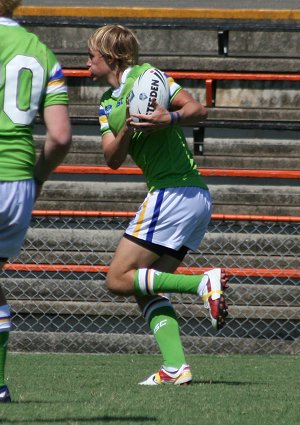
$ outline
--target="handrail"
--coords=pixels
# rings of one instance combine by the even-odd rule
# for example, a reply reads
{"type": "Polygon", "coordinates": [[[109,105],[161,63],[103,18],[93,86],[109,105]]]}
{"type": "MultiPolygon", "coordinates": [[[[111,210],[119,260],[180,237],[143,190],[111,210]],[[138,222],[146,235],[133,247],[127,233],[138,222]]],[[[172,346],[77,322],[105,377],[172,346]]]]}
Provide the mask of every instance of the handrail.
{"type": "MultiPolygon", "coordinates": [[[[228,177],[264,178],[273,178],[296,179],[300,179],[300,170],[280,170],[258,169],[233,169],[211,168],[197,168],[203,176],[228,177]]],[[[116,171],[106,166],[92,166],[70,165],[60,165],[54,171],[54,173],[71,174],[87,174],[116,175],[142,175],[142,170],[137,167],[119,167],[116,171]]]]}
{"type": "MultiPolygon", "coordinates": [[[[26,263],[27,264],[19,263],[6,263],[3,268],[4,270],[11,271],[21,271],[28,272],[32,271],[37,272],[63,272],[96,273],[107,273],[110,266],[102,265],[84,265],[68,264],[26,263]]],[[[293,269],[249,268],[223,268],[229,276],[269,277],[286,278],[284,277],[293,278],[300,278],[300,269],[293,269]]],[[[175,273],[190,274],[201,274],[211,269],[211,267],[179,267],[175,273]]]]}
{"type": "MultiPolygon", "coordinates": [[[[121,211],[96,211],[90,210],[86,211],[72,210],[33,210],[32,216],[37,217],[42,217],[44,216],[49,217],[53,216],[66,217],[95,217],[93,218],[102,217],[111,217],[130,218],[135,216],[135,212],[121,211]]],[[[233,221],[258,221],[281,222],[300,222],[300,216],[273,216],[265,215],[243,214],[212,214],[212,220],[233,221]]]]}
{"type": "MultiPolygon", "coordinates": [[[[257,73],[225,72],[206,72],[184,71],[167,71],[165,72],[175,79],[188,79],[205,80],[206,104],[207,107],[213,107],[215,103],[215,87],[216,81],[225,80],[271,81],[293,81],[295,82],[300,81],[300,73],[290,74],[292,73],[257,73]]],[[[63,72],[66,77],[90,77],[91,75],[89,71],[80,69],[64,69],[63,72]]]]}
{"type": "Polygon", "coordinates": [[[139,19],[143,18],[152,19],[158,18],[163,19],[220,19],[257,20],[285,20],[296,21],[300,19],[300,11],[293,9],[242,9],[206,8],[196,8],[186,7],[182,8],[162,7],[130,7],[126,6],[120,7],[75,6],[19,6],[16,11],[16,16],[46,16],[67,17],[90,18],[132,18],[139,19]]]}
{"type": "MultiPolygon", "coordinates": [[[[208,79],[221,80],[279,80],[300,81],[300,74],[286,73],[256,73],[226,72],[212,72],[180,71],[176,71],[166,70],[165,72],[169,75],[176,79],[197,79],[204,80],[208,79]]],[[[63,72],[66,77],[91,77],[91,73],[87,70],[81,69],[63,69],[63,72]]]]}

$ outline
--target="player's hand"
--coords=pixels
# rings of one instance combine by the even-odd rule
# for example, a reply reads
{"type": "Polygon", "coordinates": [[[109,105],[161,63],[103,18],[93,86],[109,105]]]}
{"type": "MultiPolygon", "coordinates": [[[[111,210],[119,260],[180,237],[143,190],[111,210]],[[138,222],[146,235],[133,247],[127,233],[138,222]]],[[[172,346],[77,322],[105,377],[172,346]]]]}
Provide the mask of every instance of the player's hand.
{"type": "Polygon", "coordinates": [[[129,108],[129,98],[127,98],[126,103],[126,117],[124,125],[124,131],[130,134],[135,132],[133,131],[136,131],[132,125],[131,126],[132,118],[130,115],[129,108]]]}
{"type": "Polygon", "coordinates": [[[142,114],[132,114],[132,118],[139,120],[137,121],[133,120],[129,123],[135,130],[140,132],[149,133],[168,126],[170,123],[170,115],[169,111],[159,104],[155,98],[152,98],[151,101],[154,108],[153,113],[148,115],[142,114]]]}

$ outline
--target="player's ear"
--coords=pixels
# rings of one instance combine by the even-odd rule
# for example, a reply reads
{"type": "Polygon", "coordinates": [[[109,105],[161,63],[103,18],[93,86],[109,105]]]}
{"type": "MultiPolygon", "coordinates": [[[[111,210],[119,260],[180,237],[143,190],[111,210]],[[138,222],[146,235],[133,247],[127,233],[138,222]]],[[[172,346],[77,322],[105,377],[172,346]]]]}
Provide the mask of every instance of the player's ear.
{"type": "Polygon", "coordinates": [[[113,68],[117,65],[116,62],[113,57],[109,55],[105,55],[105,60],[108,65],[113,68]]]}

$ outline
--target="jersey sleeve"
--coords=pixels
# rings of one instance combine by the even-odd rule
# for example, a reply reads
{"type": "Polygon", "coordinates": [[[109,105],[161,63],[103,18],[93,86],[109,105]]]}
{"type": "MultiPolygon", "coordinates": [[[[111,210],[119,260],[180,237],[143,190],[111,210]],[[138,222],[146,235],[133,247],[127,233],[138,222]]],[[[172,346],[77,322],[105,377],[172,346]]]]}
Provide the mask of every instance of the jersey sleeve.
{"type": "Polygon", "coordinates": [[[102,136],[107,133],[111,132],[111,129],[110,129],[107,115],[105,111],[105,107],[101,104],[100,105],[98,114],[99,116],[100,132],[101,136],[102,136]]]}
{"type": "Polygon", "coordinates": [[[172,102],[172,101],[179,91],[182,90],[182,87],[169,75],[165,73],[165,75],[167,79],[169,85],[170,91],[170,102],[172,102]]]}
{"type": "Polygon", "coordinates": [[[47,49],[49,67],[50,71],[49,72],[47,84],[45,89],[44,106],[45,107],[52,105],[61,104],[68,104],[69,102],[67,85],[66,84],[61,65],[57,61],[55,56],[50,49],[47,49]]]}

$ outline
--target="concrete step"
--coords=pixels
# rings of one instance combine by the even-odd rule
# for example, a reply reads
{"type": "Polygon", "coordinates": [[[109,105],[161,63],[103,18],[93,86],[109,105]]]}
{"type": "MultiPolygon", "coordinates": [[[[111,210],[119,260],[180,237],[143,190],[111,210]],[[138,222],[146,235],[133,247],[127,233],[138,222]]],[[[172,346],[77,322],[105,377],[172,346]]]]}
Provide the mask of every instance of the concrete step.
{"type": "MultiPolygon", "coordinates": [[[[292,234],[292,230],[282,233],[272,233],[272,229],[267,233],[261,233],[255,230],[246,232],[240,231],[236,227],[236,233],[223,231],[224,232],[213,231],[213,225],[210,225],[208,232],[205,236],[199,249],[195,252],[190,252],[185,258],[183,264],[188,267],[196,267],[200,265],[207,267],[220,266],[231,268],[270,268],[295,269],[299,268],[300,242],[299,231],[292,234]]],[[[71,225],[68,229],[66,224],[58,226],[31,227],[28,231],[23,249],[17,260],[24,263],[67,264],[109,265],[119,242],[123,235],[126,226],[125,222],[118,230],[107,222],[105,230],[96,224],[89,227],[79,223],[71,225]]]]}
{"type": "MultiPolygon", "coordinates": [[[[2,277],[0,281],[6,291],[8,300],[12,308],[15,332],[31,330],[32,335],[36,332],[48,332],[50,339],[56,332],[60,332],[68,339],[71,333],[80,332],[84,329],[84,334],[90,333],[94,335],[112,332],[122,334],[127,333],[136,335],[150,333],[133,298],[115,297],[108,293],[102,278],[78,280],[71,279],[66,275],[59,278],[51,277],[41,279],[2,277]]],[[[300,316],[299,300],[300,294],[299,285],[253,285],[249,279],[249,283],[241,284],[232,283],[226,293],[229,306],[230,315],[226,327],[219,333],[218,337],[250,338],[269,339],[296,340],[299,333],[297,326],[300,316]]],[[[211,329],[210,321],[202,304],[194,295],[170,295],[182,325],[182,334],[184,338],[199,336],[205,337],[216,335],[211,329]]]]}
{"type": "MultiPolygon", "coordinates": [[[[92,181],[90,176],[86,176],[88,181],[66,181],[71,178],[67,174],[64,180],[50,180],[45,183],[42,193],[36,204],[35,209],[46,209],[59,210],[63,209],[80,210],[135,211],[143,200],[147,191],[146,185],[142,180],[142,176],[127,176],[126,180],[120,176],[116,176],[113,180],[108,176],[96,176],[97,181],[92,181]]],[[[300,183],[292,179],[282,182],[275,179],[236,179],[211,177],[205,179],[209,185],[214,202],[213,213],[242,214],[292,215],[300,215],[300,183]]],[[[53,176],[57,178],[63,178],[63,176],[53,176]]]]}
{"type": "MultiPolygon", "coordinates": [[[[66,334],[80,331],[98,333],[108,333],[112,332],[117,333],[145,334],[149,333],[145,322],[135,304],[108,302],[93,302],[23,301],[11,300],[11,304],[15,326],[20,331],[27,331],[29,326],[32,332],[40,331],[53,332],[58,331],[66,334]]],[[[251,337],[265,339],[283,339],[296,340],[299,335],[297,324],[300,318],[300,308],[295,307],[237,306],[230,306],[230,316],[227,321],[227,325],[219,334],[223,337],[251,337]],[[240,322],[243,322],[243,329],[240,329],[240,322]]],[[[180,321],[184,323],[188,322],[188,326],[181,325],[181,333],[185,336],[211,336],[216,334],[211,328],[210,321],[202,304],[192,304],[186,305],[181,303],[174,305],[180,321]]]]}
{"type": "MultiPolygon", "coordinates": [[[[50,279],[18,278],[10,279],[6,277],[1,277],[0,282],[10,300],[22,302],[29,301],[75,302],[114,302],[117,306],[122,303],[131,304],[135,304],[135,297],[126,297],[116,296],[109,293],[106,288],[104,279],[100,280],[96,278],[84,281],[67,278],[63,279],[50,279]]],[[[300,295],[300,286],[287,285],[274,285],[270,284],[266,285],[245,283],[241,284],[230,283],[230,288],[226,292],[226,298],[229,305],[242,306],[264,306],[268,307],[272,306],[283,307],[299,307],[300,295]]],[[[170,294],[171,301],[176,304],[181,303],[188,305],[198,303],[194,296],[187,294],[170,294]]]]}
{"type": "MultiPolygon", "coordinates": [[[[13,351],[32,352],[30,351],[47,352],[96,353],[132,353],[159,354],[158,349],[153,337],[146,333],[138,333],[132,334],[128,332],[118,333],[112,332],[104,333],[82,332],[81,329],[77,332],[70,332],[68,333],[55,331],[49,332],[40,330],[36,332],[28,331],[15,331],[11,333],[10,342],[10,349],[13,351]]],[[[201,338],[197,335],[195,336],[182,336],[184,346],[188,354],[206,354],[217,353],[221,355],[228,354],[259,354],[268,355],[273,354],[300,355],[300,340],[264,339],[266,338],[240,336],[239,338],[232,337],[220,338],[220,336],[202,336],[201,338]]]]}
{"type": "MultiPolygon", "coordinates": [[[[125,317],[133,319],[140,316],[140,311],[135,303],[127,303],[79,301],[75,302],[74,301],[62,302],[57,300],[53,301],[37,301],[11,300],[10,305],[15,315],[34,314],[39,314],[44,311],[48,315],[58,314],[64,316],[68,315],[73,316],[104,316],[125,317]]],[[[300,307],[265,306],[261,307],[257,306],[254,308],[250,306],[231,306],[231,319],[258,319],[273,320],[275,317],[278,321],[283,320],[300,320],[300,307]]],[[[187,319],[203,319],[207,317],[207,310],[199,303],[185,305],[181,303],[179,304],[174,304],[179,315],[187,319]]]]}
{"type": "MultiPolygon", "coordinates": [[[[299,46],[300,34],[291,24],[276,26],[273,21],[258,23],[253,22],[250,29],[241,23],[226,21],[226,29],[222,31],[222,21],[206,20],[172,20],[134,19],[121,19],[122,24],[132,27],[141,41],[140,63],[148,62],[166,71],[178,70],[195,71],[290,73],[298,73],[300,62],[299,46]]],[[[300,82],[267,80],[255,81],[236,81],[224,80],[216,82],[215,101],[215,108],[209,108],[210,119],[258,119],[279,121],[284,120],[300,121],[300,107],[299,92],[300,82]]],[[[85,69],[87,60],[87,51],[86,42],[90,35],[97,27],[107,23],[106,19],[77,19],[68,18],[61,20],[53,18],[34,19],[29,17],[21,22],[30,30],[34,32],[53,49],[64,68],[74,68],[85,69]]],[[[99,99],[108,86],[96,84],[89,78],[68,77],[69,93],[71,102],[70,109],[72,117],[96,116],[99,99]]],[[[178,81],[197,99],[205,103],[205,82],[192,79],[178,81]]],[[[119,22],[117,17],[114,23],[119,22]]]]}
{"type": "MultiPolygon", "coordinates": [[[[216,89],[215,102],[214,107],[208,107],[208,115],[210,119],[229,120],[240,119],[249,120],[300,121],[300,103],[298,94],[300,86],[300,82],[294,81],[290,82],[282,81],[227,81],[217,81],[216,89]]],[[[108,86],[97,85],[88,78],[81,78],[69,77],[68,81],[70,100],[70,115],[73,117],[97,117],[98,111],[99,101],[103,93],[107,90],[108,86]]],[[[200,80],[181,80],[177,79],[178,83],[182,85],[194,98],[204,104],[206,103],[204,85],[204,81],[200,80]]]]}
{"type": "MultiPolygon", "coordinates": [[[[210,70],[225,69],[239,71],[299,72],[299,48],[300,33],[287,26],[272,26],[264,22],[266,28],[259,22],[249,30],[239,22],[240,28],[234,29],[235,22],[224,21],[202,20],[160,20],[151,18],[135,20],[121,19],[122,24],[133,28],[139,38],[141,47],[140,57],[141,61],[148,61],[159,67],[179,69],[198,70],[200,63],[202,69],[210,70]],[[220,48],[219,38],[222,25],[230,29],[226,43],[226,52],[220,48]]],[[[62,64],[67,67],[81,67],[85,65],[87,58],[86,42],[91,33],[99,26],[107,23],[107,19],[87,19],[83,23],[83,17],[80,21],[70,18],[66,18],[62,21],[54,18],[44,19],[41,26],[41,20],[30,18],[25,18],[23,22],[28,29],[34,32],[55,51],[62,64]]],[[[117,23],[119,18],[115,18],[112,22],[117,23]]]]}
{"type": "Polygon", "coordinates": [[[204,144],[204,150],[203,154],[211,156],[215,154],[220,155],[223,151],[224,155],[233,157],[241,155],[245,157],[263,157],[267,158],[276,156],[282,159],[292,160],[292,159],[300,157],[300,140],[297,141],[284,139],[278,140],[254,139],[238,139],[212,138],[206,137],[204,144]]]}
{"type": "MultiPolygon", "coordinates": [[[[294,170],[299,168],[300,154],[300,141],[298,132],[294,131],[282,131],[218,129],[210,129],[205,131],[202,147],[201,155],[195,155],[195,160],[199,167],[224,168],[265,169],[289,169],[294,170]]],[[[99,130],[97,128],[84,127],[85,134],[74,134],[73,139],[73,143],[70,151],[65,159],[64,164],[81,165],[106,165],[101,147],[101,136],[93,134],[99,130]]],[[[188,146],[193,153],[194,150],[194,140],[191,134],[192,129],[185,128],[188,146]]],[[[38,152],[45,138],[45,136],[36,134],[34,138],[38,152]]],[[[128,155],[124,166],[134,166],[134,163],[128,155]]]]}

